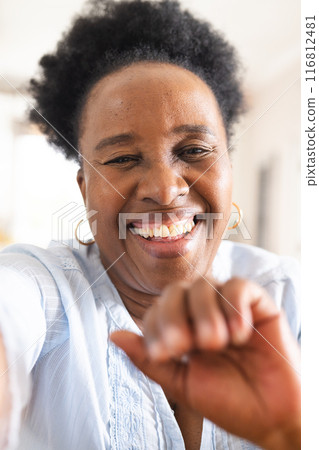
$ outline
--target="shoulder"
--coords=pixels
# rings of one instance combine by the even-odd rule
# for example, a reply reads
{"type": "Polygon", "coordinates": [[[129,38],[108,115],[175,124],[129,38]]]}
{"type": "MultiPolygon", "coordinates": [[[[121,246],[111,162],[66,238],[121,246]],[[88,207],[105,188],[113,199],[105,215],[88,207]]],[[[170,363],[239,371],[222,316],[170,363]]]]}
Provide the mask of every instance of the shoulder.
{"type": "Polygon", "coordinates": [[[90,289],[91,284],[85,271],[85,267],[89,265],[91,268],[90,258],[81,253],[71,245],[66,245],[52,241],[47,249],[27,244],[14,244],[3,249],[0,253],[0,299],[13,316],[15,311],[29,310],[33,314],[40,318],[40,308],[45,319],[47,331],[46,336],[46,341],[43,352],[49,351],[54,346],[64,341],[68,333],[70,322],[75,323],[79,318],[77,312],[85,302],[90,308],[95,304],[91,301],[93,294],[90,289]]]}
{"type": "MultiPolygon", "coordinates": [[[[55,270],[53,268],[65,270],[77,270],[81,271],[81,267],[78,261],[81,257],[77,257],[77,251],[72,247],[72,242],[70,242],[71,245],[65,245],[57,242],[51,241],[49,245],[46,249],[30,244],[15,244],[5,247],[0,253],[0,269],[5,267],[15,269],[21,273],[30,274],[47,270],[50,272],[55,270]]],[[[82,260],[86,259],[81,255],[82,260]]]]}
{"type": "Polygon", "coordinates": [[[45,279],[50,278],[50,274],[46,268],[45,264],[43,264],[41,254],[45,255],[45,250],[35,246],[26,244],[13,244],[3,249],[0,253],[0,276],[4,277],[9,274],[13,277],[19,277],[20,281],[29,280],[24,283],[32,282],[38,285],[37,281],[43,278],[45,279]]]}
{"type": "Polygon", "coordinates": [[[50,246],[46,249],[30,244],[13,244],[3,249],[0,253],[0,275],[1,279],[8,276],[27,287],[32,285],[40,291],[42,297],[54,295],[59,297],[59,289],[61,285],[67,284],[67,271],[74,270],[81,272],[81,268],[73,254],[71,248],[67,246],[50,244],[50,246]]]}
{"type": "Polygon", "coordinates": [[[221,264],[219,268],[214,266],[217,272],[227,272],[227,277],[240,277],[249,279],[263,285],[275,280],[294,279],[298,279],[299,275],[299,264],[297,260],[291,257],[281,256],[255,246],[227,241],[222,241],[216,257],[216,265],[221,264]]]}
{"type": "Polygon", "coordinates": [[[46,249],[34,245],[26,244],[13,244],[3,249],[0,253],[0,273],[4,271],[14,273],[22,280],[27,278],[37,284],[40,290],[48,291],[48,287],[54,287],[62,294],[67,295],[68,288],[72,290],[81,284],[92,283],[91,279],[95,280],[97,272],[102,271],[97,245],[92,248],[77,248],[75,243],[71,240],[64,244],[52,240],[46,249]]]}
{"type": "Polygon", "coordinates": [[[262,286],[267,291],[278,307],[284,309],[291,328],[295,337],[299,337],[300,327],[300,266],[298,261],[294,258],[283,256],[279,256],[263,249],[245,244],[241,244],[228,241],[223,241],[216,256],[213,266],[213,274],[217,273],[217,279],[224,281],[233,277],[238,277],[248,279],[262,286]]]}

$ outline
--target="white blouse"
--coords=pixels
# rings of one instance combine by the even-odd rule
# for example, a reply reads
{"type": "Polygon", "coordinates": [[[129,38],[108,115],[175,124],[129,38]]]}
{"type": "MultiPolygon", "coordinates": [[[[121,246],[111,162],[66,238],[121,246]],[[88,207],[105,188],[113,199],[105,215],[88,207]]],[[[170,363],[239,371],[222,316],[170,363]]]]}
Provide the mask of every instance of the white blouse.
{"type": "MultiPolygon", "coordinates": [[[[108,340],[110,333],[121,328],[140,333],[101,263],[96,244],[78,249],[71,240],[68,246],[53,241],[47,250],[31,245],[12,245],[0,252],[0,331],[3,337],[9,368],[10,391],[12,402],[9,429],[0,444],[7,442],[8,449],[49,450],[144,450],[185,449],[183,439],[173,413],[160,386],[150,380],[132,364],[123,352],[108,340]]],[[[212,274],[221,283],[236,275],[253,280],[265,288],[279,307],[284,308],[295,338],[300,338],[299,297],[297,290],[299,270],[294,260],[277,256],[256,247],[223,241],[213,263],[212,274]]],[[[201,449],[255,449],[254,445],[227,433],[205,419],[203,430],[201,449]]]]}

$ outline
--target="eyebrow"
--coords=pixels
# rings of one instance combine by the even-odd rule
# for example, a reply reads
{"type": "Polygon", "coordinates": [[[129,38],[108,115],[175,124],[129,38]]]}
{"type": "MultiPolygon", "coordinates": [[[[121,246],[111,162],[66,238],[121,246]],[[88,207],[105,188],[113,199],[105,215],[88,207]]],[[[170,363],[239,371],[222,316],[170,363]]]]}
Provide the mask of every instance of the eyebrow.
{"type": "Polygon", "coordinates": [[[98,151],[105,147],[110,146],[116,145],[125,144],[132,142],[134,138],[133,134],[129,133],[123,133],[125,134],[121,134],[109,137],[104,138],[95,146],[95,150],[98,151]]]}
{"type": "Polygon", "coordinates": [[[215,135],[210,128],[204,125],[185,124],[177,127],[173,129],[173,133],[195,133],[208,134],[214,137],[216,137],[215,135]]]}

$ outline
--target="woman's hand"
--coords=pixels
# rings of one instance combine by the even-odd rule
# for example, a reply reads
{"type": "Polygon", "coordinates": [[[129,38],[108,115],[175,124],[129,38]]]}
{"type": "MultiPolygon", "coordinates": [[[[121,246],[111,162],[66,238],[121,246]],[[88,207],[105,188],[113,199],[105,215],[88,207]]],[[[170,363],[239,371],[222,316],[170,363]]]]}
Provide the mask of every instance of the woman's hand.
{"type": "Polygon", "coordinates": [[[221,286],[209,280],[200,279],[192,285],[176,283],[167,287],[155,305],[148,310],[144,322],[144,338],[126,331],[120,331],[112,334],[112,341],[123,349],[139,369],[161,385],[166,393],[177,402],[195,410],[226,430],[270,449],[288,449],[300,448],[300,394],[299,349],[290,332],[286,319],[263,289],[253,283],[240,279],[232,279],[221,286]]]}

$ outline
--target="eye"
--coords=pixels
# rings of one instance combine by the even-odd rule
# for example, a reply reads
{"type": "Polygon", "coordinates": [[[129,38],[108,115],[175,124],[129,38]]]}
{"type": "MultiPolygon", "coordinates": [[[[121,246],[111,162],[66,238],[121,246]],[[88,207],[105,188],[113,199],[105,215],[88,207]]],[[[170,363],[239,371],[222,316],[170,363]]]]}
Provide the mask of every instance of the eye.
{"type": "Polygon", "coordinates": [[[193,147],[186,148],[179,152],[178,156],[184,159],[191,160],[197,160],[213,152],[213,148],[206,148],[193,146],[193,147]]]}
{"type": "Polygon", "coordinates": [[[194,147],[195,148],[188,149],[184,151],[184,153],[189,154],[203,154],[201,153],[208,151],[200,148],[194,147]]]}
{"type": "Polygon", "coordinates": [[[127,165],[132,164],[136,162],[140,159],[135,156],[131,155],[123,155],[125,156],[120,156],[113,159],[102,164],[105,165],[127,165]]]}

